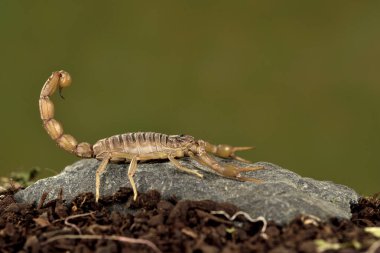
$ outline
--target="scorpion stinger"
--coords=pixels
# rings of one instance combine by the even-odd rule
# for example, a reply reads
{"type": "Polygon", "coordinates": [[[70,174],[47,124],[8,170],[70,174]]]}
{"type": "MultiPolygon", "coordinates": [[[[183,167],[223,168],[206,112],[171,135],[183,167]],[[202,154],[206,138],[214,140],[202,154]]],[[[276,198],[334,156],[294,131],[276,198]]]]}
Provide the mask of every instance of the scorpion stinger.
{"type": "Polygon", "coordinates": [[[62,93],[63,88],[61,87],[59,87],[59,96],[63,99],[65,99],[62,93]]]}
{"type": "Polygon", "coordinates": [[[42,88],[40,95],[39,102],[40,115],[45,129],[50,136],[61,148],[82,158],[95,158],[101,161],[96,173],[95,191],[96,193],[95,198],[97,203],[100,196],[100,176],[110,162],[130,162],[128,170],[128,177],[134,193],[134,200],[136,200],[138,195],[137,189],[133,177],[137,171],[138,161],[145,161],[155,159],[168,159],[177,169],[203,179],[203,175],[196,170],[188,168],[178,162],[177,158],[188,156],[210,168],[221,176],[238,180],[260,183],[259,179],[241,176],[241,172],[255,171],[264,168],[261,166],[242,168],[226,164],[220,164],[212,157],[207,154],[207,152],[223,158],[230,158],[242,161],[247,161],[235,155],[236,151],[251,149],[251,147],[235,147],[227,145],[214,145],[201,140],[195,140],[194,137],[187,135],[169,135],[151,132],[146,132],[126,133],[105,138],[98,141],[93,145],[86,142],[78,143],[74,137],[68,134],[64,134],[62,124],[54,119],[54,106],[50,98],[58,88],[60,96],[63,98],[62,93],[62,89],[71,85],[71,77],[67,72],[63,71],[53,72],[42,88]]]}

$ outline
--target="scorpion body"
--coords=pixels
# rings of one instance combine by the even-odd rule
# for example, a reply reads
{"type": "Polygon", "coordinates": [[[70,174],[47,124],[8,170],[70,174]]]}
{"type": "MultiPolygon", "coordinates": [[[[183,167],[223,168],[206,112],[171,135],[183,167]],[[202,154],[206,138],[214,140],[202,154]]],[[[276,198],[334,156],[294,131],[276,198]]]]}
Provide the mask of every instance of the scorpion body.
{"type": "MultiPolygon", "coordinates": [[[[174,157],[183,157],[184,153],[181,147],[181,143],[185,140],[194,138],[189,136],[169,135],[159,133],[147,132],[137,132],[135,133],[127,133],[113,136],[100,140],[94,144],[93,148],[95,157],[99,158],[103,158],[104,155],[110,152],[126,153],[139,156],[139,160],[162,159],[167,159],[167,153],[174,153],[174,157]]],[[[124,158],[116,157],[110,160],[116,162],[122,162],[127,160],[124,158]]]]}
{"type": "Polygon", "coordinates": [[[240,172],[253,171],[264,168],[260,166],[241,168],[230,165],[221,165],[212,157],[207,154],[210,153],[223,158],[231,158],[242,161],[247,161],[242,158],[235,155],[236,151],[251,149],[251,147],[235,147],[228,145],[214,145],[202,140],[197,140],[193,137],[188,135],[169,135],[151,132],[145,132],[127,133],[113,136],[99,140],[93,145],[86,142],[78,143],[74,137],[68,134],[64,134],[62,124],[54,118],[54,105],[50,99],[57,89],[60,91],[71,84],[71,77],[66,71],[55,71],[48,79],[45,83],[40,93],[39,104],[40,114],[44,127],[49,135],[61,148],[82,158],[95,158],[102,161],[99,166],[96,172],[96,203],[99,199],[100,181],[100,176],[109,162],[130,162],[128,170],[128,175],[134,194],[134,201],[137,197],[137,189],[133,177],[136,171],[138,161],[145,161],[155,159],[168,159],[178,169],[202,178],[204,176],[196,170],[188,168],[179,163],[175,158],[179,158],[187,156],[212,169],[221,176],[242,181],[248,181],[260,183],[259,179],[241,176],[240,172]]]}

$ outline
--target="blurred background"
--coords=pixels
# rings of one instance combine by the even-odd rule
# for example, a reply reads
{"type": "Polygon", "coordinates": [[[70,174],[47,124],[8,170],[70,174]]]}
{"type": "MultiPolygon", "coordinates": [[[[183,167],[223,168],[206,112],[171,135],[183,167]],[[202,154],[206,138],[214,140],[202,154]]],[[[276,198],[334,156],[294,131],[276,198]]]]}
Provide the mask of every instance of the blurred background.
{"type": "Polygon", "coordinates": [[[109,1],[101,3],[94,1],[53,1],[1,0],[0,5],[0,115],[1,119],[0,130],[0,176],[7,176],[13,171],[27,171],[34,167],[41,167],[41,177],[52,176],[79,159],[58,148],[43,129],[38,110],[38,98],[42,86],[52,71],[63,69],[72,74],[74,84],[64,91],[65,101],[54,95],[56,118],[63,123],[65,132],[73,135],[80,141],[94,142],[99,139],[124,132],[151,131],[173,134],[187,134],[216,143],[257,146],[256,150],[239,153],[249,160],[272,162],[305,176],[345,184],[366,195],[379,192],[380,172],[380,1],[206,1],[109,1]]]}

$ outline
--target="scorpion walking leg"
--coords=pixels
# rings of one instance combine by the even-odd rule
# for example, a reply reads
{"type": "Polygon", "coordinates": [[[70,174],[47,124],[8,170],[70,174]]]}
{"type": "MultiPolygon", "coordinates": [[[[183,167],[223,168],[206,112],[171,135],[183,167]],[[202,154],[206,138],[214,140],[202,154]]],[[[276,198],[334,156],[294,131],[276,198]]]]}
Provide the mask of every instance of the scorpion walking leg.
{"type": "Polygon", "coordinates": [[[136,171],[137,167],[137,163],[138,157],[137,155],[133,155],[133,156],[129,154],[121,152],[113,152],[109,155],[113,158],[122,158],[126,159],[131,160],[130,163],[128,170],[128,177],[132,188],[134,193],[134,201],[136,200],[138,195],[136,185],[134,180],[133,177],[136,171]]]}
{"type": "Polygon", "coordinates": [[[128,177],[130,181],[134,194],[134,198],[133,196],[134,201],[136,201],[138,195],[135,182],[134,181],[133,177],[136,171],[137,167],[137,156],[134,156],[131,161],[128,170],[128,177]]]}
{"type": "Polygon", "coordinates": [[[96,194],[95,199],[97,203],[100,195],[99,193],[100,189],[100,175],[105,169],[110,159],[110,155],[107,155],[102,161],[100,165],[96,171],[96,194]]]}
{"type": "Polygon", "coordinates": [[[173,155],[169,155],[168,158],[170,161],[172,163],[179,169],[186,172],[190,174],[193,174],[201,178],[203,178],[203,174],[202,174],[197,171],[186,167],[182,165],[175,159],[173,155]]]}

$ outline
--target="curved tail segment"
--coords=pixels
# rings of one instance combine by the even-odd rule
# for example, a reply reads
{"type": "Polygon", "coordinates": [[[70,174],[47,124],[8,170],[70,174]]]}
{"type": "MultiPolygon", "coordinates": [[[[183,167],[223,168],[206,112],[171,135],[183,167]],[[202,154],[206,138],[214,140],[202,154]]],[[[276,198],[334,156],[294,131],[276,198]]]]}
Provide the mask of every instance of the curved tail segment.
{"type": "Polygon", "coordinates": [[[92,146],[91,144],[84,142],[78,144],[78,143],[74,137],[68,134],[63,134],[63,128],[60,122],[54,119],[54,105],[49,97],[54,94],[58,87],[60,92],[63,88],[68,87],[71,83],[71,77],[67,72],[63,71],[56,71],[51,75],[44,85],[41,91],[39,101],[39,105],[40,115],[43,122],[43,125],[47,132],[53,140],[57,142],[58,146],[69,152],[74,154],[79,157],[88,158],[94,157],[92,146]]]}

